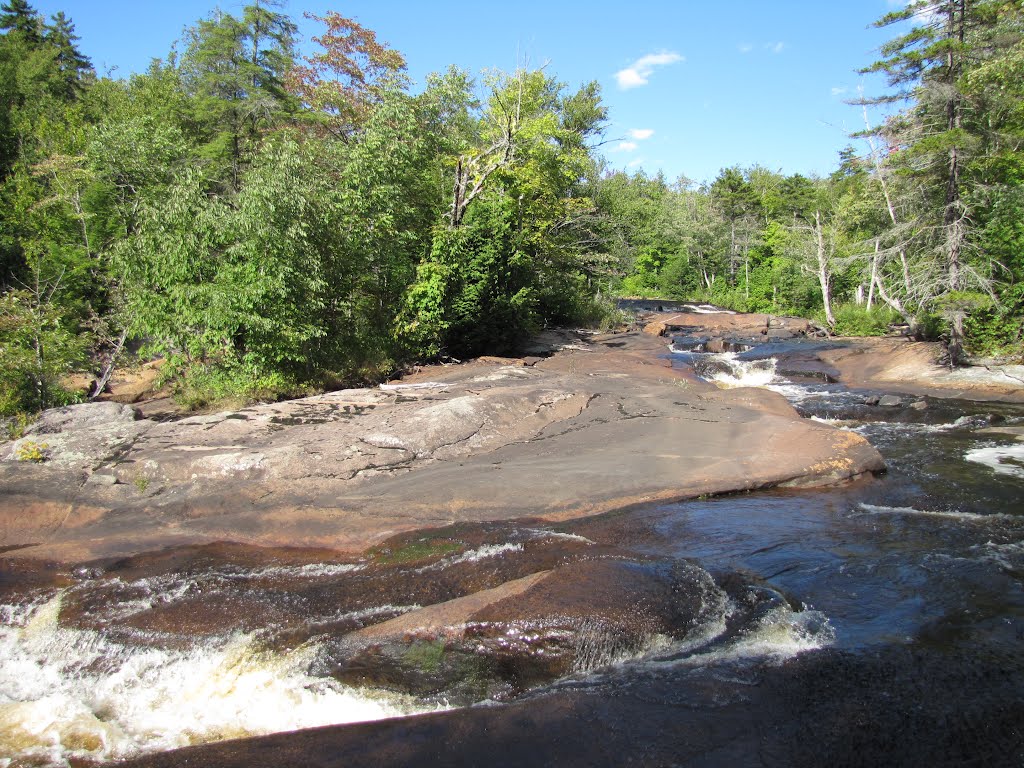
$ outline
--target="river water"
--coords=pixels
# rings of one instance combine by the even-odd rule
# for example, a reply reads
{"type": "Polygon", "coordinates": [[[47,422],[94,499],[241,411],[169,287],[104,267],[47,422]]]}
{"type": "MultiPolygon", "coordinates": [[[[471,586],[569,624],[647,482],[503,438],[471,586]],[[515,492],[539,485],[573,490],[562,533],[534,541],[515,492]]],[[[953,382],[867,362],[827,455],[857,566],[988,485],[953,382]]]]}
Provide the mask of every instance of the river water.
{"type": "MultiPolygon", "coordinates": [[[[455,709],[479,701],[547,701],[584,692],[601,700],[614,700],[626,688],[646,702],[671,681],[674,696],[690,689],[687,710],[705,712],[737,698],[755,667],[760,675],[802,670],[816,654],[833,653],[847,661],[893,650],[910,653],[929,670],[967,664],[964,653],[981,654],[1004,670],[1021,666],[1024,621],[1024,444],[993,428],[1024,425],[1024,407],[906,397],[896,406],[869,405],[872,394],[814,381],[790,381],[765,349],[711,356],[676,347],[672,357],[724,386],[761,385],[784,394],[802,414],[864,435],[884,454],[888,472],[838,489],[758,492],[655,506],[554,527],[534,523],[469,526],[423,539],[424,552],[400,547],[345,561],[327,553],[259,552],[224,546],[95,564],[68,572],[57,566],[29,569],[8,560],[0,572],[0,766],[88,765],[223,739],[455,709]],[[502,681],[471,695],[456,683],[430,691],[391,685],[355,684],[338,671],[347,632],[575,558],[584,560],[614,543],[615,556],[689,565],[706,574],[698,623],[675,638],[653,633],[638,645],[592,644],[560,680],[530,684],[502,681]]],[[[988,696],[985,674],[965,676],[978,690],[928,693],[955,701],[943,714],[952,733],[971,701],[988,696]]],[[[1012,676],[999,695],[1024,700],[1024,681],[1012,676]]],[[[902,682],[893,692],[868,674],[872,695],[899,699],[902,682]]],[[[735,764],[704,747],[694,747],[707,764],[735,764]]],[[[1022,753],[1010,751],[1004,764],[1021,764],[1022,753]]],[[[1000,745],[1020,737],[1000,732],[1000,745]]],[[[789,754],[776,764],[800,763],[789,754]]],[[[907,754],[928,755],[913,744],[907,754]]]]}

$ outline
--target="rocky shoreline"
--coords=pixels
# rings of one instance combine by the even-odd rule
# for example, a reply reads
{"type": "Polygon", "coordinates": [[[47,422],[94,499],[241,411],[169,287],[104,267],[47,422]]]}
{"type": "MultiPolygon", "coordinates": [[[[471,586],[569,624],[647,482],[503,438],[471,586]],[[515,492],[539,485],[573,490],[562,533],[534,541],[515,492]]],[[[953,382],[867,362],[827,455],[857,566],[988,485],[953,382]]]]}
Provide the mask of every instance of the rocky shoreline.
{"type": "Polygon", "coordinates": [[[757,389],[722,390],[668,366],[662,340],[640,332],[599,335],[569,332],[549,335],[550,356],[513,360],[483,359],[460,365],[430,367],[394,384],[163,422],[137,418],[135,409],[108,401],[47,411],[19,440],[0,444],[0,545],[17,556],[74,562],[132,554],[174,545],[232,541],[253,545],[321,547],[349,553],[360,552],[399,532],[461,522],[536,517],[554,522],[641,504],[776,486],[804,487],[831,484],[883,469],[881,456],[861,437],[802,419],[779,394],[757,389]],[[45,462],[17,460],[33,448],[44,452],[45,462]]]}
{"type": "MultiPolygon", "coordinates": [[[[245,665],[278,664],[296,654],[323,690],[372,691],[416,704],[409,713],[464,706],[458,711],[309,730],[310,722],[275,726],[286,733],[235,740],[202,731],[155,751],[104,747],[122,737],[101,717],[65,725],[59,741],[140,766],[214,765],[505,764],[572,762],[667,764],[689,759],[725,765],[776,749],[787,764],[813,764],[857,754],[916,759],[949,717],[959,718],[963,701],[930,696],[933,708],[908,725],[921,733],[902,753],[896,748],[923,674],[992,697],[986,713],[1003,741],[956,731],[957,744],[996,754],[1015,749],[1001,723],[1018,715],[1013,658],[943,665],[927,655],[894,646],[872,654],[823,649],[793,668],[725,660],[727,676],[663,659],[657,675],[608,676],[593,690],[586,676],[660,647],[696,648],[713,636],[717,648],[776,633],[827,648],[831,629],[815,610],[735,563],[721,568],[647,548],[664,537],[658,503],[755,489],[845,486],[834,493],[853,493],[885,482],[866,478],[885,469],[880,454],[861,435],[800,416],[782,396],[762,388],[721,389],[670,363],[663,333],[710,350],[738,351],[768,337],[789,377],[874,384],[904,364],[901,393],[936,395],[934,366],[904,341],[807,340],[806,320],[757,316],[660,313],[640,332],[548,331],[524,359],[491,358],[426,368],[388,385],[158,422],[125,403],[105,402],[48,411],[17,441],[0,444],[0,598],[56,606],[49,629],[107,641],[128,659],[150,648],[201,654],[227,639],[244,644],[225,672],[230,689],[245,665]],[[846,728],[849,713],[873,724],[866,732],[846,728]],[[35,449],[46,461],[24,459],[35,449]]],[[[940,406],[902,397],[865,393],[863,409],[940,406]]],[[[27,739],[15,705],[0,728],[0,750],[27,739]]],[[[986,379],[990,396],[1012,401],[1020,392],[986,379]]],[[[934,764],[958,764],[963,750],[935,754],[934,764]]],[[[1021,438],[1019,426],[991,426],[1021,438]]],[[[775,494],[794,504],[800,491],[775,494]]]]}

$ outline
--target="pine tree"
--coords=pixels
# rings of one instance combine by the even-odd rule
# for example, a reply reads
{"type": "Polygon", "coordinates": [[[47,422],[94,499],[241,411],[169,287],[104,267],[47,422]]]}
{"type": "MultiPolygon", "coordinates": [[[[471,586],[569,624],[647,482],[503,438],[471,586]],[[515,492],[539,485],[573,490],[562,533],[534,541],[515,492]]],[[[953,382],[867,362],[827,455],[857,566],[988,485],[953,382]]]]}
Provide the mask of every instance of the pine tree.
{"type": "Polygon", "coordinates": [[[38,44],[42,38],[43,21],[41,15],[25,0],[9,0],[0,6],[0,29],[15,33],[31,44],[38,44]]]}
{"type": "Polygon", "coordinates": [[[93,67],[89,58],[83,55],[76,45],[80,38],[76,35],[73,22],[61,10],[52,17],[52,24],[47,26],[44,41],[56,49],[56,62],[63,80],[64,96],[69,99],[81,94],[84,89],[82,82],[83,78],[93,67]]]}

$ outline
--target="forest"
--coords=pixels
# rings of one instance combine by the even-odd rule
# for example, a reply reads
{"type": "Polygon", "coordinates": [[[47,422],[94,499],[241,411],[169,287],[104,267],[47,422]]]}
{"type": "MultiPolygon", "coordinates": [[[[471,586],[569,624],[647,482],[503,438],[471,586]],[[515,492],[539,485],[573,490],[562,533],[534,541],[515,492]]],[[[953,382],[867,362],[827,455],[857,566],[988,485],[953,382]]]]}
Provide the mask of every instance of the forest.
{"type": "Polygon", "coordinates": [[[1021,361],[1024,345],[1024,4],[1016,0],[940,0],[915,2],[878,20],[894,34],[865,71],[884,73],[890,88],[850,104],[865,120],[828,177],[786,176],[759,166],[725,168],[707,185],[610,170],[599,152],[609,117],[596,81],[570,87],[545,68],[471,74],[452,67],[413,90],[402,54],[379,41],[375,32],[335,12],[312,18],[321,30],[305,50],[293,19],[268,0],[257,0],[234,15],[218,10],[188,29],[178,48],[126,80],[100,76],[79,49],[73,21],[61,12],[46,20],[25,0],[6,0],[0,14],[0,418],[98,396],[116,369],[162,357],[162,374],[184,406],[194,408],[226,398],[269,399],[381,379],[413,362],[515,352],[530,335],[547,326],[613,324],[616,296],[702,299],[737,310],[807,315],[835,335],[888,333],[895,326],[913,337],[944,340],[950,365],[986,356],[1021,361]],[[88,389],[70,387],[72,373],[88,373],[88,389]],[[870,122],[879,105],[888,118],[870,122]]]}

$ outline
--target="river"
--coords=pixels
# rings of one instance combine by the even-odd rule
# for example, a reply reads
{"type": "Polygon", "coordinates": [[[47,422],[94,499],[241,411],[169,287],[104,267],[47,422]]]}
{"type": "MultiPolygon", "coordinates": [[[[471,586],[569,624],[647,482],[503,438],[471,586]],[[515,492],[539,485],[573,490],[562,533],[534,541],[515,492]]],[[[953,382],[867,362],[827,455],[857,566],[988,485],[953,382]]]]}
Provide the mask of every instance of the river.
{"type": "MultiPolygon", "coordinates": [[[[819,764],[825,759],[847,764],[1022,764],[1021,703],[1024,698],[1024,444],[997,429],[1024,425],[1024,407],[903,396],[899,405],[869,405],[882,395],[779,374],[778,345],[712,356],[676,345],[672,360],[726,386],[761,385],[784,394],[802,414],[864,435],[882,452],[889,470],[882,476],[829,490],[756,492],[646,507],[554,527],[533,522],[466,526],[400,542],[369,557],[342,559],[323,553],[215,546],[94,564],[68,572],[55,565],[30,567],[6,560],[0,583],[0,767],[90,765],[230,738],[436,712],[432,721],[469,730],[461,742],[466,763],[577,762],[581,764],[819,764]],[[598,552],[659,567],[689,568],[700,606],[686,631],[670,637],[655,631],[625,643],[599,637],[554,680],[531,679],[522,669],[470,686],[437,672],[431,679],[396,682],[383,671],[353,677],[347,633],[562,562],[593,560],[598,552]],[[551,728],[525,748],[513,728],[503,749],[498,727],[506,712],[548,714],[551,728]],[[579,735],[582,712],[606,726],[592,743],[564,752],[579,735]],[[551,715],[567,701],[574,713],[572,720],[551,715]]],[[[381,723],[374,738],[398,738],[381,723]]]]}

